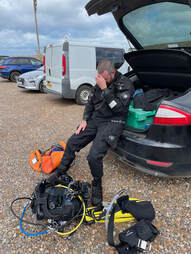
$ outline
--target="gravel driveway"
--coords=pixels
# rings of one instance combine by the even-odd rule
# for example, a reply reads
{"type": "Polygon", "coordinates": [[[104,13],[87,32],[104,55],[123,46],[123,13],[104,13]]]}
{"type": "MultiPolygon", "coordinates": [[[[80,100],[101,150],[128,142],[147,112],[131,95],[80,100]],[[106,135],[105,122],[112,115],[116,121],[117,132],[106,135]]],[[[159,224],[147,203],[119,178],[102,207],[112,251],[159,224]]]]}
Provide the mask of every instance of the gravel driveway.
{"type": "MultiPolygon", "coordinates": [[[[37,182],[46,176],[41,173],[33,171],[29,165],[29,156],[30,152],[37,148],[44,149],[60,141],[66,141],[75,130],[77,125],[81,120],[83,110],[83,106],[76,105],[73,100],[65,100],[54,95],[35,92],[24,90],[17,88],[16,84],[0,79],[0,170],[1,174],[0,181],[1,186],[0,199],[0,217],[1,221],[0,228],[0,253],[4,254],[7,253],[41,253],[45,254],[52,253],[87,254],[115,253],[111,247],[107,244],[104,224],[94,224],[90,226],[82,225],[79,229],[70,239],[66,239],[53,233],[49,233],[41,236],[31,237],[26,236],[19,230],[18,221],[10,212],[9,207],[12,200],[19,196],[30,196],[37,182]]],[[[110,201],[114,194],[123,188],[127,189],[130,197],[132,197],[149,200],[153,203],[156,211],[156,218],[153,223],[157,226],[161,233],[154,242],[152,248],[151,253],[156,254],[171,254],[175,253],[180,254],[191,254],[191,179],[169,179],[159,178],[140,173],[119,161],[114,154],[108,153],[104,160],[104,176],[103,180],[104,188],[104,197],[105,201],[110,201]]],[[[89,148],[87,147],[77,155],[75,164],[69,171],[70,175],[76,180],[92,181],[86,158],[89,148]]],[[[35,230],[35,227],[26,225],[24,228],[30,232],[35,230]]],[[[18,211],[20,214],[25,203],[19,203],[18,211]]],[[[129,227],[128,223],[125,228],[129,227]]]]}

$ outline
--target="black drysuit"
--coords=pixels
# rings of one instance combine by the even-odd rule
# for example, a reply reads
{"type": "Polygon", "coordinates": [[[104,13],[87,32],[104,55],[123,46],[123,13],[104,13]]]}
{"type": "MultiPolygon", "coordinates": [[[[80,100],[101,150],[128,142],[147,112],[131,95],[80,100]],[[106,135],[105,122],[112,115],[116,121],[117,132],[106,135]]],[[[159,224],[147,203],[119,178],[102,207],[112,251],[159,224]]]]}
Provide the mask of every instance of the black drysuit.
{"type": "Polygon", "coordinates": [[[75,152],[78,152],[92,141],[93,143],[88,154],[87,158],[91,171],[92,175],[94,179],[100,179],[103,175],[103,158],[106,154],[109,147],[115,148],[119,137],[122,133],[127,115],[128,111],[129,104],[134,92],[134,88],[132,82],[128,78],[124,76],[120,73],[116,71],[114,78],[112,82],[108,87],[103,90],[100,89],[98,85],[94,87],[86,105],[83,116],[83,120],[87,120],[87,125],[84,131],[80,130],[82,131],[78,134],[74,134],[69,138],[64,155],[61,162],[62,166],[67,170],[69,166],[75,158],[75,152]]]}

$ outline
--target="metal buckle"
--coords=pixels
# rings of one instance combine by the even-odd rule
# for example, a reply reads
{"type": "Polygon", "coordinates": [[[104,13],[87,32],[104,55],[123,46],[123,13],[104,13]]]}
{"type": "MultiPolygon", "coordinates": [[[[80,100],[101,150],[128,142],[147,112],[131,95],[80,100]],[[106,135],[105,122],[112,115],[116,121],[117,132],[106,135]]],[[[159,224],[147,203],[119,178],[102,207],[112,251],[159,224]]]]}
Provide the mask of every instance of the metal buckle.
{"type": "Polygon", "coordinates": [[[138,242],[138,243],[137,247],[142,250],[143,250],[144,253],[150,252],[152,247],[152,243],[150,243],[144,240],[139,239],[138,242]]]}

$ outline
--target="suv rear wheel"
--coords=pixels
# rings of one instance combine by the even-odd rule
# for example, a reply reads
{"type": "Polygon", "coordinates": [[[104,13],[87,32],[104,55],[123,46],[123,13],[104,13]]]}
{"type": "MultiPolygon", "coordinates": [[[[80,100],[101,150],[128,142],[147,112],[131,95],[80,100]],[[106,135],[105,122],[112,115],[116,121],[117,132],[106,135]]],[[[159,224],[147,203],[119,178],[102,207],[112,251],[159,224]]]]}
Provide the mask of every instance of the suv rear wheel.
{"type": "Polygon", "coordinates": [[[83,85],[79,87],[76,93],[76,99],[75,99],[77,104],[81,105],[85,105],[88,101],[88,98],[91,92],[92,88],[91,86],[87,85],[83,85]]]}
{"type": "Polygon", "coordinates": [[[17,71],[12,71],[14,72],[11,72],[9,79],[10,81],[15,82],[16,82],[19,76],[20,74],[21,76],[21,73],[17,71]]]}

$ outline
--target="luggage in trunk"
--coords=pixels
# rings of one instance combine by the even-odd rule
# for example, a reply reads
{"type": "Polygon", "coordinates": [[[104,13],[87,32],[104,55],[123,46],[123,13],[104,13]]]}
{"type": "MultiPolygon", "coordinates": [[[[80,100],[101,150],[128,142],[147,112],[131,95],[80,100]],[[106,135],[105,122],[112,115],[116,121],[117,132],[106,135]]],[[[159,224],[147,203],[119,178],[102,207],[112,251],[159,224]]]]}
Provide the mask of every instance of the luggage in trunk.
{"type": "Polygon", "coordinates": [[[134,102],[132,102],[129,108],[129,112],[128,117],[126,120],[126,126],[143,131],[148,129],[152,123],[154,119],[158,106],[163,99],[170,100],[182,95],[186,91],[191,88],[191,54],[187,52],[180,50],[167,49],[165,50],[142,50],[128,53],[124,55],[125,59],[131,67],[135,76],[136,76],[135,85],[136,90],[134,98],[134,102]],[[142,93],[139,92],[137,96],[136,92],[142,90],[142,93]]]}
{"type": "Polygon", "coordinates": [[[143,130],[147,130],[149,128],[153,121],[155,116],[156,110],[150,111],[144,111],[143,109],[139,108],[134,108],[134,106],[132,102],[129,108],[128,116],[126,120],[126,126],[128,126],[137,129],[143,130]]]}

